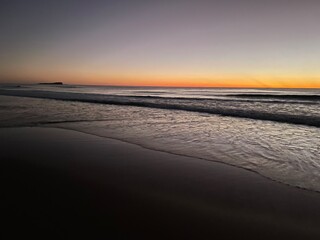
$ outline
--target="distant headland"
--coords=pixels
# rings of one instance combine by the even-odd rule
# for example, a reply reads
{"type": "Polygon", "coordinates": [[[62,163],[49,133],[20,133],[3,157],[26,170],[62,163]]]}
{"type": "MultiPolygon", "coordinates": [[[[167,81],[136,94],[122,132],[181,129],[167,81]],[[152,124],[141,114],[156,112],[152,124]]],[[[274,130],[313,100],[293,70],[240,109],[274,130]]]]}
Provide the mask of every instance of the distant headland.
{"type": "Polygon", "coordinates": [[[48,83],[38,83],[41,85],[63,85],[63,82],[50,82],[48,83]]]}

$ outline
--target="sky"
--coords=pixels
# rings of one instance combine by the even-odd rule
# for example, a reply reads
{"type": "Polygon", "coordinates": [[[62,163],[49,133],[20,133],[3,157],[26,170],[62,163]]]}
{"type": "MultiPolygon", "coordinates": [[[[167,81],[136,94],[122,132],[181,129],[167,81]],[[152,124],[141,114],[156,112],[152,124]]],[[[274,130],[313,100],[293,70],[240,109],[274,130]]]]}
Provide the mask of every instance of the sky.
{"type": "Polygon", "coordinates": [[[156,0],[73,0],[0,0],[0,83],[26,83],[60,81],[70,84],[115,85],[213,87],[278,87],[282,88],[297,87],[320,87],[320,1],[312,0],[270,0],[266,1],[232,0],[156,0]]]}

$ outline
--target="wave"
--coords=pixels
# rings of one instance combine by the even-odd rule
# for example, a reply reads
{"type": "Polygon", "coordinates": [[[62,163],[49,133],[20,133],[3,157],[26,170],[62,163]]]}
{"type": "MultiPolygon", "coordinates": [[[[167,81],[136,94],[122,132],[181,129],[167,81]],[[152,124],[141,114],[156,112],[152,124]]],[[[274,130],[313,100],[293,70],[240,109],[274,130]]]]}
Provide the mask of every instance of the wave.
{"type": "Polygon", "coordinates": [[[244,118],[258,120],[264,120],[285,123],[303,125],[307,126],[320,127],[320,118],[317,116],[295,115],[288,113],[280,113],[268,112],[250,109],[234,109],[219,107],[214,107],[211,105],[204,104],[200,105],[193,105],[189,103],[194,99],[183,99],[185,100],[189,100],[188,102],[172,101],[172,98],[163,98],[164,101],[148,101],[139,99],[142,97],[130,96],[105,95],[99,94],[73,93],[65,92],[57,92],[33,90],[34,91],[22,90],[0,90],[0,95],[26,97],[50,99],[57,100],[82,102],[91,103],[105,104],[120,105],[142,107],[155,108],[162,109],[179,110],[212,114],[231,117],[244,118]]]}
{"type": "MultiPolygon", "coordinates": [[[[148,99],[161,99],[182,100],[203,101],[213,100],[219,102],[241,102],[248,103],[257,102],[256,99],[242,99],[234,98],[228,99],[224,97],[228,96],[236,96],[234,95],[228,95],[217,97],[175,97],[167,96],[163,97],[163,96],[142,95],[138,96],[130,95],[108,95],[111,96],[117,96],[133,98],[148,99]]],[[[295,104],[299,104],[302,102],[300,101],[293,101],[295,100],[283,102],[285,101],[283,100],[292,100],[290,99],[284,99],[278,98],[278,100],[274,100],[267,99],[269,100],[263,100],[259,99],[258,102],[265,103],[278,103],[295,104]]],[[[310,99],[311,100],[303,102],[303,104],[313,105],[319,103],[310,99]]]]}
{"type": "Polygon", "coordinates": [[[320,95],[292,95],[287,95],[269,94],[228,94],[227,96],[237,97],[241,98],[245,98],[264,99],[277,99],[292,100],[311,101],[320,101],[320,95]]]}

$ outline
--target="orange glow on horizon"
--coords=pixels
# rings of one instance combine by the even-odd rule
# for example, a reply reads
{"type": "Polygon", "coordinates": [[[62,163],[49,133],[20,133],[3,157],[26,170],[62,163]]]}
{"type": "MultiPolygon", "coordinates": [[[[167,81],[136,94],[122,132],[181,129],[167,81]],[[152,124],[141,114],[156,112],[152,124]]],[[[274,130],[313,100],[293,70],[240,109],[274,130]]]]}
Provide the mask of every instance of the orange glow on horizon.
{"type": "Polygon", "coordinates": [[[87,78],[79,79],[70,79],[66,80],[66,83],[74,84],[93,85],[102,85],[125,86],[138,86],[161,87],[198,87],[203,88],[207,87],[228,88],[320,88],[320,79],[306,79],[302,80],[294,78],[286,78],[264,79],[263,80],[236,78],[208,78],[204,79],[200,78],[189,78],[185,77],[177,78],[140,78],[108,78],[86,79],[87,78]]]}
{"type": "Polygon", "coordinates": [[[61,81],[67,84],[92,85],[128,86],[172,87],[198,87],[203,88],[207,87],[228,88],[320,88],[320,77],[261,77],[248,77],[240,76],[242,77],[230,76],[227,77],[223,76],[219,77],[187,76],[169,77],[171,76],[153,76],[149,75],[133,77],[131,76],[107,76],[96,74],[85,74],[77,76],[70,74],[59,74],[53,75],[53,74],[48,77],[44,77],[33,75],[26,77],[11,76],[11,77],[0,76],[0,82],[13,82],[18,84],[21,83],[27,83],[50,82],[61,81]]]}

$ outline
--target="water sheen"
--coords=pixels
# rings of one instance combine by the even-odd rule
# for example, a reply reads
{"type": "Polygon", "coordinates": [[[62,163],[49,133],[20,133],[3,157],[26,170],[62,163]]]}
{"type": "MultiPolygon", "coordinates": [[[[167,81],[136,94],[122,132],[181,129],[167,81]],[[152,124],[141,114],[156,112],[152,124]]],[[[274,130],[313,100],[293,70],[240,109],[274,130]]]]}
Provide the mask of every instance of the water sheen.
{"type": "Polygon", "coordinates": [[[131,101],[153,102],[157,104],[162,104],[192,107],[198,106],[208,109],[218,107],[226,111],[230,110],[252,112],[256,114],[264,113],[290,117],[295,116],[300,119],[304,117],[312,117],[314,122],[319,121],[319,101],[316,97],[320,91],[294,90],[238,90],[164,89],[124,88],[74,87],[55,88],[46,86],[42,89],[37,86],[20,89],[9,89],[3,88],[3,91],[24,92],[31,93],[39,97],[38,90],[44,93],[51,92],[60,98],[64,94],[69,98],[60,100],[4,96],[0,96],[0,126],[4,127],[19,126],[31,126],[40,125],[60,127],[123,140],[141,145],[153,149],[202,158],[208,160],[219,161],[255,171],[269,178],[288,184],[312,190],[320,191],[320,128],[302,122],[297,124],[289,120],[281,122],[268,119],[259,119],[252,117],[234,117],[215,114],[203,111],[182,111],[176,108],[140,107],[128,104],[124,106],[107,104],[102,101],[93,102],[87,101],[71,101],[72,94],[89,99],[98,95],[103,99],[116,98],[116,101],[131,101]]]}

